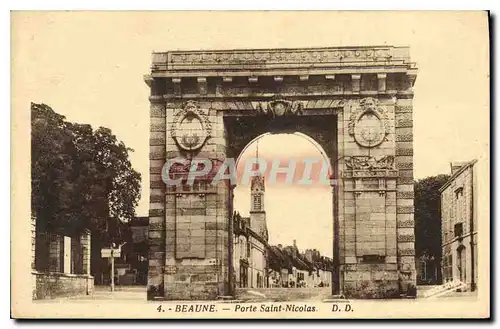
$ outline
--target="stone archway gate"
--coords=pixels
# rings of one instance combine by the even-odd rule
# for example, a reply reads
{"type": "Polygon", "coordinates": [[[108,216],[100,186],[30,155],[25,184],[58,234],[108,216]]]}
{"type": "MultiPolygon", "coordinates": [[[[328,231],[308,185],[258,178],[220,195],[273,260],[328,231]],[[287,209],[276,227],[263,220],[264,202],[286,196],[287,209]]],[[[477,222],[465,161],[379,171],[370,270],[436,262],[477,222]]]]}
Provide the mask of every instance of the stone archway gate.
{"type": "MultiPolygon", "coordinates": [[[[180,51],[153,53],[151,71],[144,79],[150,88],[150,191],[148,299],[163,298],[173,300],[196,299],[211,299],[230,294],[232,289],[230,246],[231,240],[232,186],[227,181],[213,186],[200,179],[192,185],[167,185],[162,179],[162,169],[167,161],[179,157],[187,160],[187,169],[191,158],[207,158],[217,162],[238,155],[247,143],[262,132],[287,129],[303,131],[322,145],[330,159],[337,184],[333,184],[334,256],[335,266],[331,294],[341,294],[351,298],[384,298],[415,294],[416,275],[415,270],[414,225],[412,90],[417,71],[415,63],[411,62],[408,47],[366,47],[200,51],[180,51]],[[238,126],[243,120],[250,120],[248,125],[238,126]]],[[[182,173],[182,169],[166,172],[173,175],[182,173]]]]}

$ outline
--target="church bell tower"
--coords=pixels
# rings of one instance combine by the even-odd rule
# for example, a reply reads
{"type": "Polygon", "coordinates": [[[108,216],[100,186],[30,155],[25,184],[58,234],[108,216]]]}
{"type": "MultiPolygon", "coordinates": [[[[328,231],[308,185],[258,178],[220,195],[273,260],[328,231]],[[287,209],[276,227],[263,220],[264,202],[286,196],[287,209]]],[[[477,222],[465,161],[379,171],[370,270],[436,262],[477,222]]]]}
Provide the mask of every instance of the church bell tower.
{"type": "MultiPolygon", "coordinates": [[[[265,201],[265,181],[261,172],[257,175],[252,177],[251,182],[251,189],[250,224],[251,229],[260,235],[267,241],[268,239],[268,233],[266,220],[265,201]]],[[[257,142],[257,147],[256,156],[258,160],[258,140],[257,142]]]]}

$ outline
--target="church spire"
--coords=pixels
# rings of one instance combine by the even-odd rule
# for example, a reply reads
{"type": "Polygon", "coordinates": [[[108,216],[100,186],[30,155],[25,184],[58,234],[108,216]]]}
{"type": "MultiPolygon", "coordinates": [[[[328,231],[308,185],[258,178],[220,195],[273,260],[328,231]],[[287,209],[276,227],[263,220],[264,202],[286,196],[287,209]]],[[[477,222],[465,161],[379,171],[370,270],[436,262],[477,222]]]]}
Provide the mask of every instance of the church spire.
{"type": "Polygon", "coordinates": [[[251,177],[251,190],[254,191],[255,189],[259,189],[263,192],[265,190],[264,177],[263,173],[260,171],[259,154],[259,140],[257,140],[256,143],[256,167],[254,167],[256,172],[254,176],[251,177]]]}
{"type": "Polygon", "coordinates": [[[251,199],[250,216],[251,228],[257,233],[261,236],[267,241],[268,237],[266,220],[266,216],[264,200],[265,189],[264,176],[260,170],[259,161],[259,142],[257,139],[256,149],[255,153],[257,166],[256,169],[257,172],[255,176],[252,176],[251,181],[251,199]]]}
{"type": "Polygon", "coordinates": [[[259,140],[257,140],[256,143],[256,158],[258,162],[259,156],[258,152],[259,150],[259,140]]]}

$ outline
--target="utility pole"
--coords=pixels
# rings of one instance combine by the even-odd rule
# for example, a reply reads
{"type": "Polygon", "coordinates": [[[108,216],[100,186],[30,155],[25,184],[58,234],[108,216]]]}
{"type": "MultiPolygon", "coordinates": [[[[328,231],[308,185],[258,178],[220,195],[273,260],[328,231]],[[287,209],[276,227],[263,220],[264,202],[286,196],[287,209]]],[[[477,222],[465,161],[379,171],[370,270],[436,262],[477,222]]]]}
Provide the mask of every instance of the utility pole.
{"type": "Polygon", "coordinates": [[[114,250],[112,247],[111,252],[111,291],[114,292],[114,250]]]}

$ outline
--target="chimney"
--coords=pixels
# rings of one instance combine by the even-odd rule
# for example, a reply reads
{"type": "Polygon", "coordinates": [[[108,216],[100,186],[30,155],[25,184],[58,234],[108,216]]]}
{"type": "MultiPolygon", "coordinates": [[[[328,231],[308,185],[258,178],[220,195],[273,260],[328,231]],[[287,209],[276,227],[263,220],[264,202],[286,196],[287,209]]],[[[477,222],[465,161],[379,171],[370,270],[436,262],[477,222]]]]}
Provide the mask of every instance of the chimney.
{"type": "Polygon", "coordinates": [[[293,246],[296,248],[297,247],[295,238],[293,241],[293,246]]]}
{"type": "Polygon", "coordinates": [[[310,262],[313,262],[313,251],[309,249],[307,249],[305,253],[305,255],[306,259],[310,262]]]}
{"type": "Polygon", "coordinates": [[[451,173],[452,175],[461,168],[468,163],[465,161],[461,161],[459,162],[451,162],[450,165],[451,169],[451,173]]]}

